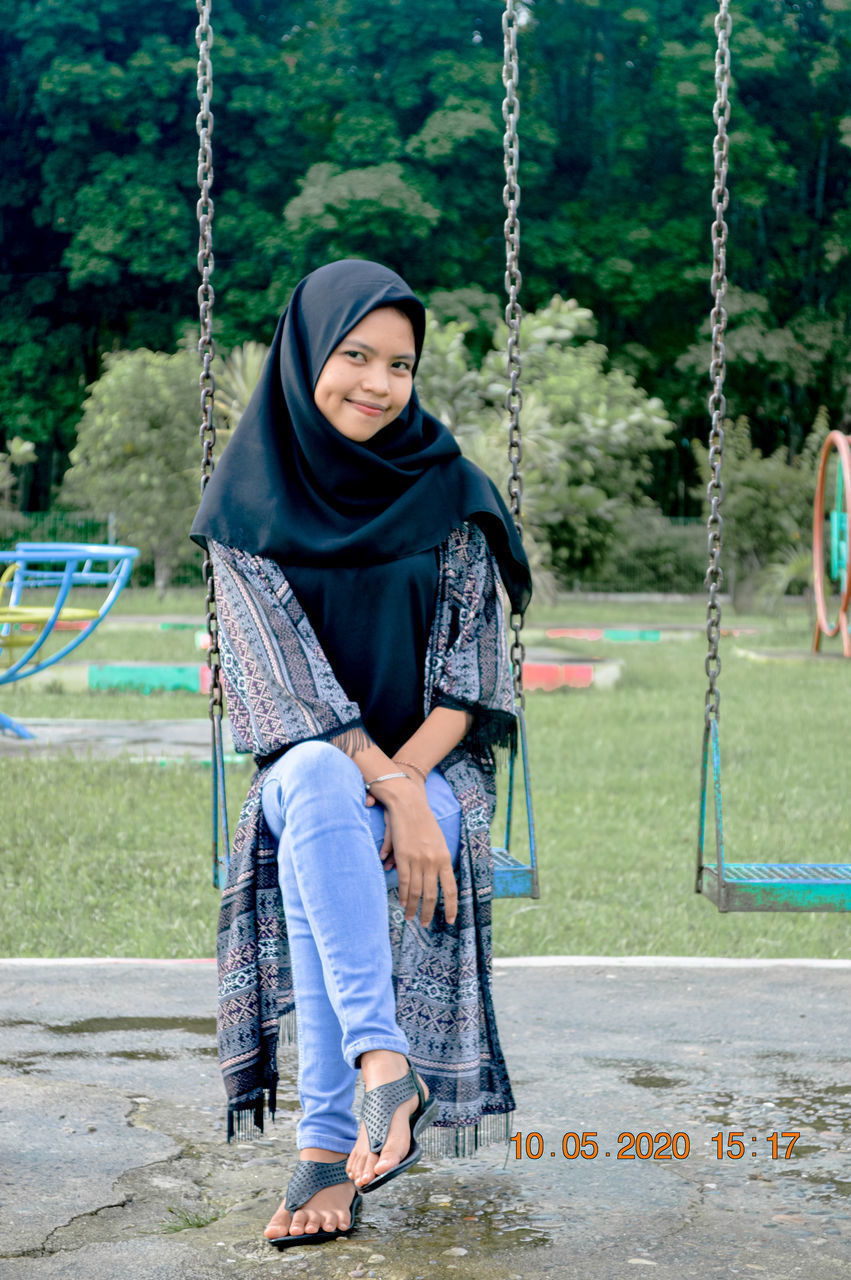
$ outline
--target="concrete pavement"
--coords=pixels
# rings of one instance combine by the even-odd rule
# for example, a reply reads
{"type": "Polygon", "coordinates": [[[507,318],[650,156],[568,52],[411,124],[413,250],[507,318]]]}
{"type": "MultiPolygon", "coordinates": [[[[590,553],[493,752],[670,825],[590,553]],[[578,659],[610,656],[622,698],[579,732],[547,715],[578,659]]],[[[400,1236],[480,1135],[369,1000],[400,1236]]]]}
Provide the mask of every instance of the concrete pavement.
{"type": "Polygon", "coordinates": [[[663,1280],[725,1276],[814,1280],[851,1279],[851,965],[846,963],[578,960],[497,963],[494,995],[518,1105],[511,1131],[521,1139],[463,1161],[426,1159],[415,1170],[365,1199],[361,1225],[350,1239],[278,1254],[263,1242],[262,1229],[276,1207],[294,1157],[295,1061],[284,1055],[281,1106],[275,1126],[260,1143],[226,1145],[214,1041],[215,973],[212,962],[94,962],[0,961],[0,1139],[3,1212],[0,1216],[1,1280],[216,1280],[279,1273],[328,1280],[352,1276],[386,1280],[534,1280],[615,1280],[644,1274],[663,1280]],[[584,1156],[573,1157],[585,1133],[584,1156]]]}

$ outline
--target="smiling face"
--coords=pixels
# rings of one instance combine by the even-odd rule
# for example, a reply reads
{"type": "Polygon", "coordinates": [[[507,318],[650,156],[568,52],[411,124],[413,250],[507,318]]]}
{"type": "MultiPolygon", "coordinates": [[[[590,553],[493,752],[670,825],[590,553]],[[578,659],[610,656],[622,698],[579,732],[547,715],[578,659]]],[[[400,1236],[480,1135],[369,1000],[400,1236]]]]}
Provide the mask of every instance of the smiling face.
{"type": "Polygon", "coordinates": [[[384,306],[371,312],[352,329],[330,355],[319,376],[314,391],[314,401],[329,423],[350,440],[364,444],[398,417],[412,396],[415,343],[412,324],[406,315],[390,306],[384,306]]]}

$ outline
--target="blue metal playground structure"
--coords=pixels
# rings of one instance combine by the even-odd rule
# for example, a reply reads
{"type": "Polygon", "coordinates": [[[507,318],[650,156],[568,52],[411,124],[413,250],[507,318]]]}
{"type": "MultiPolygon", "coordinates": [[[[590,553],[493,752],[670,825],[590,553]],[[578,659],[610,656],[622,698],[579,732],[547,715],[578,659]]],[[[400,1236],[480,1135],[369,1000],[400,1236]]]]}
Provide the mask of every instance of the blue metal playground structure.
{"type": "MultiPolygon", "coordinates": [[[[0,567],[7,566],[0,576],[0,665],[0,686],[11,684],[32,676],[59,662],[86,640],[109,613],[129,579],[134,561],[140,552],[134,547],[107,544],[33,543],[20,542],[13,550],[0,552],[0,567]],[[74,587],[106,592],[98,607],[74,607],[67,603],[74,587]],[[58,627],[71,627],[70,638],[56,650],[48,653],[45,643],[58,627]],[[35,593],[51,592],[50,604],[34,603],[35,593]]],[[[0,732],[9,732],[29,740],[34,736],[26,727],[0,712],[0,732]]]]}

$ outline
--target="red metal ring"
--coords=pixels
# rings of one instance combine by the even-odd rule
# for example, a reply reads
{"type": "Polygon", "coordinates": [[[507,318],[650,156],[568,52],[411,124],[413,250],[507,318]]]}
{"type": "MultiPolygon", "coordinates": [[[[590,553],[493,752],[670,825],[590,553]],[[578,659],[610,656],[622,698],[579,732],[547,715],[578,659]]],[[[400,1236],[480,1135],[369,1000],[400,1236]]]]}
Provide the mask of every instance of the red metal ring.
{"type": "Polygon", "coordinates": [[[818,651],[822,633],[830,639],[841,632],[844,656],[851,657],[851,636],[849,636],[848,611],[851,600],[851,448],[848,437],[836,430],[831,430],[828,435],[821,450],[816,491],[814,503],[813,538],[814,591],[816,603],[817,621],[814,643],[814,651],[818,651]],[[832,448],[836,448],[842,466],[846,511],[849,515],[847,536],[848,542],[847,562],[850,568],[840,602],[838,619],[835,625],[829,624],[824,588],[824,496],[828,457],[832,448]]]}

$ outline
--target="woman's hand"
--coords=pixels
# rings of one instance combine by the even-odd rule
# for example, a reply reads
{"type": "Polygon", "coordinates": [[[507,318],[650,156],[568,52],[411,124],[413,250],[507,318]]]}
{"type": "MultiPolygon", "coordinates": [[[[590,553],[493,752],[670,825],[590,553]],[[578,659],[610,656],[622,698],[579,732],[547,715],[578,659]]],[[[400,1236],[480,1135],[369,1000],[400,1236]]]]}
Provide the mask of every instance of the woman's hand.
{"type": "Polygon", "coordinates": [[[425,928],[432,920],[440,888],[443,894],[444,913],[448,924],[454,923],[457,913],[457,888],[450,855],[443,833],[428,804],[424,784],[406,779],[394,779],[372,789],[381,793],[376,797],[386,809],[385,835],[379,854],[387,870],[395,863],[399,880],[399,899],[408,920],[413,919],[420,906],[420,921],[425,928]]]}

